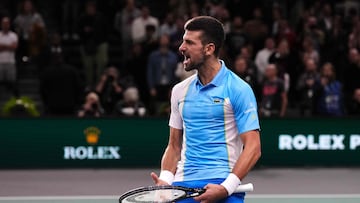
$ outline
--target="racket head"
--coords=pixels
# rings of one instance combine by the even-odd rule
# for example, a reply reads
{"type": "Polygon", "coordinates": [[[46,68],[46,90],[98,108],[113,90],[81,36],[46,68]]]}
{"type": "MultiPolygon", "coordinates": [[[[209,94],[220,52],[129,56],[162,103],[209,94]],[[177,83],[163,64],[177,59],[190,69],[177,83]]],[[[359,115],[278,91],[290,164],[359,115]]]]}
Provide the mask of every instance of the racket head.
{"type": "Polygon", "coordinates": [[[161,203],[168,203],[183,199],[190,197],[194,197],[201,194],[206,191],[203,189],[195,189],[177,186],[173,186],[167,185],[169,186],[155,186],[143,187],[132,190],[123,194],[119,199],[119,203],[154,203],[152,202],[161,203]]]}

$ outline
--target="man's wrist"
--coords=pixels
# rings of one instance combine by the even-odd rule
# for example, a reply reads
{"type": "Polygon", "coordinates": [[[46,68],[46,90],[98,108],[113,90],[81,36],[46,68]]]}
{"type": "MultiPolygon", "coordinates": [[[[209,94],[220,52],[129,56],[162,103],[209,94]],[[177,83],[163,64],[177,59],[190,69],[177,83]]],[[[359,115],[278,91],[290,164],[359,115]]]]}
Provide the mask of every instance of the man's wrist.
{"type": "Polygon", "coordinates": [[[233,194],[236,189],[241,183],[241,181],[234,173],[230,173],[229,175],[221,184],[227,191],[229,196],[233,194]]]}
{"type": "Polygon", "coordinates": [[[173,181],[175,176],[174,175],[171,171],[166,170],[162,170],[160,173],[159,179],[163,181],[164,181],[170,185],[171,185],[173,181]]]}

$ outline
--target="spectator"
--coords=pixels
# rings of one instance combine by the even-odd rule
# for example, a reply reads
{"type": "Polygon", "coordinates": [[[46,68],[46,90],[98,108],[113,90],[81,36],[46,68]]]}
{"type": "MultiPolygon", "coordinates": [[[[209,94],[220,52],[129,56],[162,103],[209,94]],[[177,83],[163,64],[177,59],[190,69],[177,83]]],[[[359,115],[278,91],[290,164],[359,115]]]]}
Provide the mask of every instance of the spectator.
{"type": "Polygon", "coordinates": [[[251,86],[255,93],[257,92],[257,81],[254,75],[250,72],[249,71],[248,64],[246,59],[242,57],[239,57],[235,60],[234,65],[234,73],[238,75],[239,77],[245,81],[251,86]]]}
{"type": "Polygon", "coordinates": [[[77,116],[82,118],[83,117],[100,117],[104,114],[104,110],[102,108],[98,95],[94,92],[89,92],[86,96],[84,104],[83,104],[78,112],[77,116]]]}
{"type": "Polygon", "coordinates": [[[21,57],[25,56],[25,58],[23,58],[23,61],[27,61],[27,57],[29,56],[29,51],[28,42],[30,38],[30,34],[32,29],[34,29],[34,25],[35,23],[37,27],[45,27],[45,25],[42,17],[40,13],[36,12],[36,11],[31,0],[23,0],[25,1],[21,2],[20,8],[20,12],[16,17],[14,21],[15,30],[19,37],[19,54],[21,57]]]}
{"type": "Polygon", "coordinates": [[[321,46],[323,46],[325,39],[325,33],[320,29],[318,25],[318,21],[316,17],[314,16],[310,16],[306,19],[305,19],[302,32],[300,34],[300,40],[301,38],[303,42],[305,38],[309,38],[312,43],[313,48],[318,51],[320,50],[321,46]]]}
{"type": "Polygon", "coordinates": [[[0,43],[0,82],[4,82],[8,88],[12,93],[14,96],[18,96],[18,94],[16,86],[16,81],[17,79],[16,75],[16,71],[15,52],[18,46],[18,35],[10,30],[10,26],[11,22],[9,17],[3,17],[1,20],[0,43]]]}
{"type": "Polygon", "coordinates": [[[23,0],[21,4],[20,12],[16,17],[14,21],[15,29],[16,31],[22,39],[27,40],[29,39],[30,32],[32,28],[33,24],[37,23],[41,26],[45,26],[43,19],[40,13],[36,12],[36,11],[31,0],[23,0]]]}
{"type": "Polygon", "coordinates": [[[336,78],[335,70],[332,64],[330,63],[326,63],[322,66],[321,73],[321,80],[320,78],[321,83],[321,87],[319,95],[318,104],[317,110],[319,115],[330,116],[340,116],[344,115],[344,109],[342,89],[342,85],[336,78]]]}
{"type": "Polygon", "coordinates": [[[279,78],[277,72],[277,68],[275,64],[269,64],[266,69],[265,74],[265,79],[262,85],[262,96],[260,104],[259,114],[264,117],[284,117],[286,112],[288,100],[287,102],[287,93],[285,89],[283,80],[279,78]]]}
{"type": "Polygon", "coordinates": [[[320,75],[317,70],[317,65],[313,59],[309,58],[304,60],[305,66],[305,70],[300,76],[297,85],[297,91],[299,92],[300,98],[300,106],[299,104],[300,110],[300,115],[304,116],[305,115],[313,115],[316,111],[315,112],[316,102],[316,95],[314,95],[318,92],[320,85],[320,75]]]}
{"type": "Polygon", "coordinates": [[[253,75],[257,75],[257,69],[256,65],[252,59],[253,58],[252,55],[252,46],[248,45],[250,46],[245,46],[241,48],[240,53],[238,56],[239,57],[241,57],[245,59],[247,63],[248,71],[249,73],[253,75]]]}
{"type": "Polygon", "coordinates": [[[142,117],[146,115],[146,110],[145,106],[141,100],[140,101],[138,89],[135,87],[129,87],[124,91],[124,95],[123,100],[122,100],[116,104],[116,114],[126,116],[138,116],[142,117]]]}
{"type": "Polygon", "coordinates": [[[149,93],[148,89],[147,80],[147,57],[144,52],[143,48],[140,43],[135,43],[132,47],[131,52],[127,61],[126,62],[125,69],[127,69],[130,74],[134,77],[134,81],[138,88],[139,94],[140,94],[140,98],[146,103],[144,104],[148,104],[149,93]]]}
{"type": "Polygon", "coordinates": [[[272,15],[271,26],[270,24],[272,36],[277,36],[280,30],[279,26],[280,22],[283,18],[283,16],[282,9],[278,6],[273,6],[272,11],[272,15]]]}
{"type": "Polygon", "coordinates": [[[113,113],[114,107],[114,106],[122,97],[124,86],[120,83],[120,79],[119,72],[116,67],[112,66],[108,68],[107,68],[102,75],[99,82],[96,86],[96,91],[100,97],[100,101],[105,111],[105,113],[109,114],[113,113]]]}
{"type": "Polygon", "coordinates": [[[40,79],[40,91],[42,99],[44,106],[44,111],[45,115],[68,116],[73,115],[76,111],[80,104],[80,97],[82,96],[83,88],[83,83],[77,68],[65,63],[63,59],[62,54],[58,52],[52,52],[50,56],[52,61],[50,63],[41,74],[40,79]]]}
{"type": "Polygon", "coordinates": [[[80,17],[79,22],[79,33],[81,40],[81,56],[86,78],[86,83],[89,85],[93,85],[98,81],[99,77],[103,71],[108,61],[108,57],[107,30],[108,29],[107,24],[102,14],[97,11],[97,7],[95,2],[90,0],[86,3],[85,8],[85,13],[80,17]]]}
{"type": "Polygon", "coordinates": [[[78,18],[79,8],[81,0],[64,0],[62,3],[62,22],[61,20],[63,39],[68,41],[71,37],[72,40],[77,40],[79,39],[79,35],[77,33],[77,23],[76,19],[78,18]]]}
{"type": "Polygon", "coordinates": [[[176,54],[170,48],[169,40],[169,36],[163,35],[160,39],[159,45],[159,49],[152,52],[149,57],[147,67],[147,74],[148,86],[150,91],[150,95],[155,102],[163,102],[167,101],[168,97],[167,96],[173,84],[176,82],[175,73],[177,67],[178,59],[176,54]]]}
{"type": "Polygon", "coordinates": [[[267,66],[269,63],[269,59],[272,53],[274,52],[275,48],[275,43],[273,38],[272,37],[268,37],[265,41],[265,47],[258,52],[257,53],[255,58],[255,62],[257,69],[257,82],[260,83],[261,83],[264,78],[265,70],[267,66]]]}
{"type": "Polygon", "coordinates": [[[150,11],[148,7],[146,6],[142,6],[141,11],[141,16],[138,17],[133,21],[132,26],[132,39],[134,43],[137,43],[142,42],[145,40],[146,36],[146,27],[149,25],[153,26],[155,30],[152,36],[152,38],[156,39],[158,36],[159,23],[158,19],[150,15],[150,11]]]}
{"type": "Polygon", "coordinates": [[[360,18],[358,18],[355,22],[353,26],[352,32],[349,34],[348,41],[348,47],[351,48],[355,48],[359,50],[360,48],[360,18]]]}
{"type": "Polygon", "coordinates": [[[355,89],[353,93],[353,97],[351,99],[348,103],[347,112],[350,115],[359,116],[360,114],[360,88],[356,88],[358,89],[355,89]]]}
{"type": "Polygon", "coordinates": [[[345,67],[344,87],[345,94],[345,98],[349,101],[352,97],[353,93],[355,89],[360,88],[360,55],[359,51],[355,48],[351,48],[349,49],[348,58],[348,63],[345,67]]]}
{"type": "MultiPolygon", "coordinates": [[[[135,0],[127,0],[125,6],[122,10],[117,12],[115,16],[114,25],[115,30],[121,35],[121,40],[122,52],[125,58],[127,51],[131,49],[132,43],[132,39],[131,34],[132,24],[135,19],[141,15],[141,14],[140,10],[136,7],[135,2],[135,0]]],[[[127,60],[126,58],[123,60],[127,60]]]]}
{"type": "Polygon", "coordinates": [[[321,16],[320,16],[318,24],[319,24],[319,28],[327,35],[330,33],[333,28],[333,24],[334,22],[333,18],[332,9],[331,5],[329,3],[325,3],[322,8],[321,16]]]}
{"type": "MultiPolygon", "coordinates": [[[[184,29],[185,20],[181,17],[177,17],[176,20],[176,31],[171,35],[170,36],[170,41],[171,49],[176,52],[178,53],[178,48],[181,44],[183,39],[184,29]]],[[[179,52],[179,56],[180,58],[180,54],[179,52]]]]}
{"type": "Polygon", "coordinates": [[[343,62],[346,61],[346,56],[347,44],[346,33],[344,29],[343,28],[342,18],[340,15],[336,15],[333,19],[332,28],[328,31],[326,39],[323,48],[321,52],[321,61],[329,61],[333,63],[337,69],[337,74],[339,78],[343,79],[344,75],[343,66],[343,62]]]}
{"type": "Polygon", "coordinates": [[[39,68],[43,68],[44,62],[45,60],[47,60],[42,57],[46,49],[48,42],[47,33],[45,29],[46,28],[42,26],[38,23],[34,23],[30,32],[28,43],[28,50],[29,62],[31,62],[39,68]]]}
{"type": "Polygon", "coordinates": [[[254,51],[257,52],[262,46],[265,39],[268,34],[268,29],[263,19],[262,9],[258,7],[253,10],[253,18],[249,20],[244,23],[244,31],[249,38],[249,39],[251,43],[254,48],[254,51]]]}
{"type": "Polygon", "coordinates": [[[226,47],[228,54],[231,59],[231,60],[235,60],[235,59],[240,53],[241,48],[247,45],[249,42],[248,36],[244,33],[243,26],[243,21],[241,17],[237,16],[233,19],[231,32],[226,36],[226,42],[225,40],[226,47]]]}
{"type": "Polygon", "coordinates": [[[309,37],[305,37],[302,42],[303,51],[302,56],[304,58],[309,58],[313,59],[318,65],[320,62],[320,57],[319,53],[315,48],[312,39],[309,37]]]}
{"type": "Polygon", "coordinates": [[[296,39],[296,35],[295,33],[289,25],[287,20],[280,20],[278,25],[279,29],[277,33],[277,35],[275,35],[275,39],[279,42],[285,38],[289,45],[289,49],[292,50],[295,48],[296,39]]]}
{"type": "Polygon", "coordinates": [[[294,68],[293,64],[292,66],[293,59],[290,53],[289,45],[286,39],[282,39],[279,43],[275,51],[270,55],[269,59],[269,63],[272,63],[276,65],[277,73],[279,77],[283,80],[284,84],[285,91],[288,92],[290,88],[290,77],[287,71],[291,69],[289,68],[294,68]]]}
{"type": "Polygon", "coordinates": [[[171,36],[173,34],[177,31],[177,27],[176,27],[174,15],[171,13],[167,13],[166,17],[165,17],[164,21],[161,25],[159,30],[160,32],[160,36],[165,35],[171,36]]]}

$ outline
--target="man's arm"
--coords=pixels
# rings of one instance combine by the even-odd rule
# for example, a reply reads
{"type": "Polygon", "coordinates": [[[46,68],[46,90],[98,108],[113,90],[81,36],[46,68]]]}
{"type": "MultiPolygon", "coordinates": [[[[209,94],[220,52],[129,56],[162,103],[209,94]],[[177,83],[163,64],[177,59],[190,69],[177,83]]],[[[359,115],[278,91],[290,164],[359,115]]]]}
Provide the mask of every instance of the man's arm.
{"type": "Polygon", "coordinates": [[[233,169],[232,173],[233,173],[241,180],[244,178],[256,163],[260,157],[261,153],[260,134],[258,130],[253,130],[244,133],[240,135],[243,143],[244,143],[244,149],[240,156],[239,157],[233,169]]]}
{"type": "MultiPolygon", "coordinates": [[[[178,161],[180,160],[182,143],[182,135],[183,131],[182,130],[171,127],[170,126],[170,131],[169,142],[167,147],[164,153],[162,158],[161,169],[162,172],[166,171],[165,173],[172,175],[176,173],[178,161]]],[[[171,179],[171,177],[165,175],[165,177],[164,178],[161,174],[159,178],[155,173],[151,173],[151,175],[156,185],[166,185],[171,184],[172,180],[164,180],[167,179],[171,179]]]]}
{"type": "Polygon", "coordinates": [[[0,51],[15,51],[17,49],[18,43],[16,42],[14,42],[9,45],[0,44],[0,51]]]}

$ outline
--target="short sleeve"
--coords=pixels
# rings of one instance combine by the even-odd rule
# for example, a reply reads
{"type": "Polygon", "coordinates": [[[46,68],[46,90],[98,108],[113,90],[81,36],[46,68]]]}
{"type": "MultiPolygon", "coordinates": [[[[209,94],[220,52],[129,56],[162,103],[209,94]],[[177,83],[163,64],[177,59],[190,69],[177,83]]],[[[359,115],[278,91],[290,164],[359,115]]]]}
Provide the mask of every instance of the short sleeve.
{"type": "Polygon", "coordinates": [[[250,86],[246,84],[235,92],[232,93],[234,93],[232,98],[230,98],[234,112],[235,121],[239,132],[239,134],[241,134],[248,131],[255,130],[260,130],[259,120],[258,115],[257,108],[257,104],[255,96],[250,86]]]}
{"type": "Polygon", "coordinates": [[[182,129],[183,127],[183,121],[180,113],[179,106],[179,95],[178,95],[176,90],[177,90],[176,86],[175,86],[172,91],[171,96],[171,110],[169,122],[169,126],[178,129],[182,129]]]}

